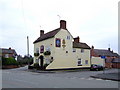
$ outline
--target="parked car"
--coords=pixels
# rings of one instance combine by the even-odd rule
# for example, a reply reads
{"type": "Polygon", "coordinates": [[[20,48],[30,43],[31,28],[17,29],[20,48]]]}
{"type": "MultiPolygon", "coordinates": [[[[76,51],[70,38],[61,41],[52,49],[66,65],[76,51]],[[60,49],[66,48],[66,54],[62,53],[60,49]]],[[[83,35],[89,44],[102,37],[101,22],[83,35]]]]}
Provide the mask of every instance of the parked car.
{"type": "Polygon", "coordinates": [[[90,70],[98,70],[96,71],[100,70],[103,70],[105,68],[101,65],[92,64],[90,70]]]}

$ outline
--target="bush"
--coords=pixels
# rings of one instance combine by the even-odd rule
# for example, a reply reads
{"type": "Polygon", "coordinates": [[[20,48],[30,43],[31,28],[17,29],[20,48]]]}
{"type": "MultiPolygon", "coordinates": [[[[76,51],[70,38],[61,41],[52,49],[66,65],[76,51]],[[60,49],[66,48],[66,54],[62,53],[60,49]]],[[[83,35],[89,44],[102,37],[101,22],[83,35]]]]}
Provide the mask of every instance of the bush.
{"type": "Polygon", "coordinates": [[[50,55],[52,53],[50,51],[46,51],[45,50],[44,55],[50,55]]]}
{"type": "Polygon", "coordinates": [[[6,58],[2,57],[2,65],[18,65],[18,63],[14,58],[10,57],[11,58],[6,58]]]}
{"type": "Polygon", "coordinates": [[[34,53],[34,56],[39,56],[39,53],[34,53]]]}
{"type": "Polygon", "coordinates": [[[34,67],[37,68],[39,67],[39,63],[34,63],[34,67]]]}

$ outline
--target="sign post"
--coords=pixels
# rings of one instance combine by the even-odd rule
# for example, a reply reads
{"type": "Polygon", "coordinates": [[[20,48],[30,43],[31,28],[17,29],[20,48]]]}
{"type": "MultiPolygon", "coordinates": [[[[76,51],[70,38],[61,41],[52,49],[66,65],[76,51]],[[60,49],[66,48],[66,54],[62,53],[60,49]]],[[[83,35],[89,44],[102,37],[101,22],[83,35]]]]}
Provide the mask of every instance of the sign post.
{"type": "Polygon", "coordinates": [[[105,57],[104,55],[100,57],[103,59],[104,59],[103,62],[103,74],[105,74],[105,63],[106,55],[105,57]]]}

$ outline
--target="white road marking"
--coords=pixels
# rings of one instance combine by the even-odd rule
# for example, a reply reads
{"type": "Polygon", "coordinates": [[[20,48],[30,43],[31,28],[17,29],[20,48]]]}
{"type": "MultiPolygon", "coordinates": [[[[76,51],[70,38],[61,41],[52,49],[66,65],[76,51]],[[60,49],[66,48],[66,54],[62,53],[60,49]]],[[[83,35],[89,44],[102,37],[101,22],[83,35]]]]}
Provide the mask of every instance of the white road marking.
{"type": "Polygon", "coordinates": [[[93,80],[95,78],[89,78],[86,80],[93,80]]]}
{"type": "Polygon", "coordinates": [[[82,79],[86,79],[84,78],[79,78],[82,79]]]}
{"type": "Polygon", "coordinates": [[[103,80],[101,79],[95,79],[98,80],[103,80]]]}

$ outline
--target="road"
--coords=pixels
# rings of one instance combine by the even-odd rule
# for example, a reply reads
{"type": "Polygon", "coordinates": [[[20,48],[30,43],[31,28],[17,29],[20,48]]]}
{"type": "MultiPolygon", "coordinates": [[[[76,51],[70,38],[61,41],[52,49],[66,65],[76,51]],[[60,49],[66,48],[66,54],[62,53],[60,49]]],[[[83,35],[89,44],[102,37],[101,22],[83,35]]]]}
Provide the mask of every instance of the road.
{"type": "Polygon", "coordinates": [[[90,75],[94,75],[100,73],[104,73],[101,71],[88,71],[72,72],[65,72],[49,73],[41,73],[31,72],[27,70],[27,67],[24,67],[15,69],[2,70],[2,88],[118,88],[118,82],[116,81],[106,80],[90,78],[90,75]]]}

